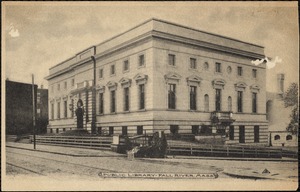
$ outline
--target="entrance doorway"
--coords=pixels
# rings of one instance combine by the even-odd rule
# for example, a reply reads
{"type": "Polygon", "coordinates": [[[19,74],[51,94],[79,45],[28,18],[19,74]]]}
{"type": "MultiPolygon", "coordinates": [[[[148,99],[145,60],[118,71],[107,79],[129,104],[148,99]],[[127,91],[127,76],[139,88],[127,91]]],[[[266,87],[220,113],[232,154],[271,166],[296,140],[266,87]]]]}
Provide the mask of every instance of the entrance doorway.
{"type": "Polygon", "coordinates": [[[245,126],[239,126],[239,143],[245,143],[245,126]]]}
{"type": "Polygon", "coordinates": [[[170,130],[171,134],[175,135],[178,134],[179,126],[177,125],[170,125],[170,130]]]}

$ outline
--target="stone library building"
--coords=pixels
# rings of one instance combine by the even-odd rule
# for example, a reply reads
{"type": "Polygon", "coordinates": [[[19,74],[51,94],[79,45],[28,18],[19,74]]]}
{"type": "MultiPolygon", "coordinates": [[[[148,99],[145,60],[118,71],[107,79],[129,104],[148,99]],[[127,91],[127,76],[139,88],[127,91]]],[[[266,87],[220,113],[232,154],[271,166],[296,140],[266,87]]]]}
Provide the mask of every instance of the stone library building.
{"type": "Polygon", "coordinates": [[[46,78],[49,84],[49,123],[47,127],[47,133],[59,133],[71,130],[81,129],[93,133],[108,135],[118,134],[123,135],[133,135],[150,134],[157,131],[163,131],[168,135],[210,135],[214,134],[225,136],[227,144],[250,143],[264,144],[268,143],[268,122],[266,118],[266,62],[255,66],[251,61],[265,58],[263,46],[245,42],[216,34],[206,32],[166,21],[153,18],[103,42],[90,47],[65,60],[49,69],[49,74],[46,78]]]}

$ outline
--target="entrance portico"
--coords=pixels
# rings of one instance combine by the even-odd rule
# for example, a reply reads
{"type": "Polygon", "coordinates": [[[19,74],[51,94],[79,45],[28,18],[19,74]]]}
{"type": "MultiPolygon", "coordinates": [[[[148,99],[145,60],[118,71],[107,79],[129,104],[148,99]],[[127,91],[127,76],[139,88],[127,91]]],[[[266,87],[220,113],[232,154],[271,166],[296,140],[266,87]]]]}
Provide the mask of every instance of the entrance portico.
{"type": "Polygon", "coordinates": [[[215,129],[220,132],[224,132],[224,135],[226,135],[226,142],[229,138],[229,134],[228,132],[230,131],[229,128],[235,120],[234,118],[233,120],[233,113],[230,111],[215,111],[211,113],[211,121],[213,128],[217,128],[215,129]],[[227,128],[228,126],[228,130],[227,128]]]}
{"type": "Polygon", "coordinates": [[[84,129],[88,131],[89,132],[93,132],[95,129],[94,125],[93,120],[95,120],[95,98],[93,97],[93,93],[94,89],[93,82],[92,80],[88,81],[84,81],[76,84],[75,88],[74,89],[70,91],[70,97],[74,100],[73,105],[76,104],[76,107],[72,106],[69,106],[70,110],[74,110],[72,111],[76,114],[74,117],[74,124],[76,125],[77,129],[84,129]]]}

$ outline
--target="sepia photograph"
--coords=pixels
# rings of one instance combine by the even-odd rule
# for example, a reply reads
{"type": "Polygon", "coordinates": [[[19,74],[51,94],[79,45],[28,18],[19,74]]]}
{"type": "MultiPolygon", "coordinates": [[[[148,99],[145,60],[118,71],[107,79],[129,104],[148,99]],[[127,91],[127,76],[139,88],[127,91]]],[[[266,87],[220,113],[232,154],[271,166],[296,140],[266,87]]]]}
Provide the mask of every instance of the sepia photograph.
{"type": "Polygon", "coordinates": [[[218,191],[292,191],[298,190],[299,82],[299,17],[297,1],[281,2],[272,1],[250,2],[226,1],[222,2],[206,1],[193,2],[175,1],[150,2],[138,1],[123,2],[111,1],[61,1],[32,2],[26,1],[3,1],[2,5],[1,68],[1,191],[218,191]]]}

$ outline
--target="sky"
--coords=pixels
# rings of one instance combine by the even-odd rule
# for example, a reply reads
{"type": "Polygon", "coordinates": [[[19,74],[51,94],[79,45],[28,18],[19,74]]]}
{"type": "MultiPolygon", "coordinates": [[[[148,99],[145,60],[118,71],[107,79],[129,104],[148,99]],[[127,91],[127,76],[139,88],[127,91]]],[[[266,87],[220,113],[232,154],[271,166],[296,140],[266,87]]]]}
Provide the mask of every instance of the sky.
{"type": "Polygon", "coordinates": [[[286,77],[285,82],[285,88],[292,82],[298,82],[299,74],[299,34],[297,2],[242,2],[238,3],[226,2],[100,2],[59,3],[55,2],[28,2],[22,3],[4,2],[3,6],[2,29],[2,58],[4,77],[14,81],[31,83],[31,74],[35,74],[35,83],[47,88],[49,83],[44,79],[49,73],[49,68],[61,62],[86,48],[99,43],[107,39],[123,32],[153,17],[169,21],[205,31],[264,46],[266,56],[279,59],[274,68],[267,69],[267,91],[276,91],[276,73],[284,73],[286,77]]]}

